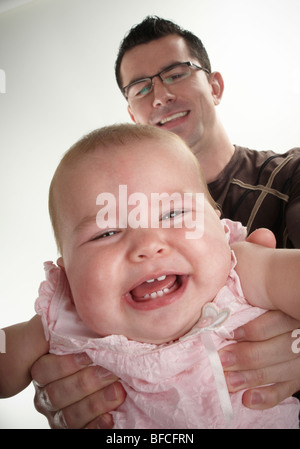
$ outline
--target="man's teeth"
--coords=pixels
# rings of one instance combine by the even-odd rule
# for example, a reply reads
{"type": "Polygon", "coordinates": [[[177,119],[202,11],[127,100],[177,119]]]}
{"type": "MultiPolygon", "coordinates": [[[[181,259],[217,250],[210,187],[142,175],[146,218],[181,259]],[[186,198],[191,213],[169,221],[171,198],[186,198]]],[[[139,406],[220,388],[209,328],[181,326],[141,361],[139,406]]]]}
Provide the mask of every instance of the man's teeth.
{"type": "Polygon", "coordinates": [[[161,125],[163,125],[168,122],[187,115],[187,112],[179,112],[181,113],[177,113],[171,116],[167,117],[163,119],[158,123],[161,125]]]}

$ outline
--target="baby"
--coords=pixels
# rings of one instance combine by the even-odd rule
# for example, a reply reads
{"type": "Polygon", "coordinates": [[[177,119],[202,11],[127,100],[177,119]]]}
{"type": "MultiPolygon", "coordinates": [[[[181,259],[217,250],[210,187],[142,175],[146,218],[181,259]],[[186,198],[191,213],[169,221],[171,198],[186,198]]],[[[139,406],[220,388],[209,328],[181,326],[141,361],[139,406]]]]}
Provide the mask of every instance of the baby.
{"type": "Polygon", "coordinates": [[[241,400],[242,392],[229,395],[217,353],[220,348],[231,343],[234,329],[270,309],[279,309],[300,320],[299,286],[300,250],[274,250],[245,242],[246,231],[240,224],[220,219],[220,213],[209,194],[197,160],[178,136],[153,127],[134,125],[117,125],[94,131],[77,142],[64,156],[55,173],[50,187],[49,208],[56,240],[61,255],[56,266],[50,262],[45,264],[47,280],[41,285],[36,305],[37,314],[31,321],[6,328],[6,354],[0,354],[0,393],[2,397],[16,394],[30,382],[30,368],[35,360],[49,351],[62,354],[86,351],[94,362],[115,373],[120,379],[127,393],[126,401],[113,413],[115,428],[298,428],[299,402],[292,397],[271,410],[257,411],[244,407],[241,400]]]}

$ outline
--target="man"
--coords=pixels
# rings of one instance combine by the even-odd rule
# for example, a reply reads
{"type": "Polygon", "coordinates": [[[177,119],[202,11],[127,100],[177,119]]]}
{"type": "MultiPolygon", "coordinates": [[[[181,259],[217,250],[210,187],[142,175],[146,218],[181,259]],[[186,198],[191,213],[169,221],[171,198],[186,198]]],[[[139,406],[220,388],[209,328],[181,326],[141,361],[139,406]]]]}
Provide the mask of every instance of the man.
{"type": "MultiPolygon", "coordinates": [[[[216,107],[221,101],[224,85],[221,73],[212,72],[207,54],[200,40],[189,32],[182,30],[171,22],[155,17],[150,17],[132,29],[121,45],[116,64],[117,83],[128,102],[128,111],[134,122],[161,127],[173,131],[186,141],[200,162],[213,197],[221,206],[225,217],[243,222],[250,232],[260,227],[266,227],[274,231],[278,246],[300,247],[300,183],[299,150],[294,150],[284,155],[276,155],[271,152],[257,152],[233,146],[216,114],[216,107]]],[[[251,388],[243,396],[243,403],[250,407],[264,409],[272,406],[300,389],[300,358],[291,351],[291,331],[300,326],[299,322],[276,312],[269,312],[236,332],[236,338],[245,341],[228,347],[220,353],[230,391],[251,388]],[[251,387],[275,383],[269,387],[253,388],[251,387]]],[[[37,382],[36,408],[47,416],[52,427],[112,427],[112,418],[109,412],[121,404],[125,398],[124,391],[113,375],[106,373],[99,367],[89,367],[90,360],[83,354],[57,358],[54,354],[43,357],[33,366],[32,375],[37,382]]],[[[266,244],[254,235],[249,238],[256,242],[266,244]]]]}
{"type": "Polygon", "coordinates": [[[193,34],[181,30],[171,22],[151,19],[134,28],[121,46],[116,65],[116,76],[118,84],[128,101],[128,110],[131,117],[135,122],[157,126],[173,131],[185,140],[198,158],[206,177],[212,196],[220,205],[225,217],[242,222],[248,229],[249,233],[260,227],[266,227],[274,232],[278,247],[300,247],[300,148],[295,149],[283,155],[277,155],[272,152],[258,152],[233,146],[218,118],[215,106],[220,103],[224,88],[222,76],[217,72],[212,72],[207,54],[201,42],[193,34]],[[152,79],[142,80],[150,75],[152,79]],[[191,61],[191,65],[181,63],[191,61]],[[161,72],[160,76],[152,76],[161,72]]]}

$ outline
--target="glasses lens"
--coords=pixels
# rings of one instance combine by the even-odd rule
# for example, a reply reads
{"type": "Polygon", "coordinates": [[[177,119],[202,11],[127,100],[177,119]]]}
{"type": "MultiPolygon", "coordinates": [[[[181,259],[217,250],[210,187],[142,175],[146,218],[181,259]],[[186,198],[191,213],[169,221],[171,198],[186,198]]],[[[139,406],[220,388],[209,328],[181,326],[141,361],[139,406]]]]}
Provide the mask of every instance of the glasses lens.
{"type": "Polygon", "coordinates": [[[190,67],[184,64],[180,64],[166,71],[165,71],[161,74],[161,78],[162,78],[164,83],[170,85],[168,84],[173,84],[182,80],[190,76],[191,72],[190,67]]]}
{"type": "Polygon", "coordinates": [[[150,79],[145,79],[147,80],[142,80],[128,87],[125,93],[126,97],[131,99],[136,98],[141,98],[148,94],[151,90],[152,88],[152,84],[150,79]]]}

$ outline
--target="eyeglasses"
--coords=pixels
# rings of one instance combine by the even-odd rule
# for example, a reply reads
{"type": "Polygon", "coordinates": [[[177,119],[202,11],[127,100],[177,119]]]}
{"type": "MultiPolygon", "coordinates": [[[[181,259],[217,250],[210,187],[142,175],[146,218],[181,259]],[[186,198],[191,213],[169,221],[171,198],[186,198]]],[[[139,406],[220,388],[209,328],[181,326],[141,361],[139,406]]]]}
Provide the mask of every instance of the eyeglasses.
{"type": "Polygon", "coordinates": [[[192,73],[192,69],[201,70],[206,71],[209,75],[210,71],[189,61],[186,62],[177,63],[150,77],[140,79],[129,84],[122,89],[123,94],[128,101],[132,100],[141,99],[147,96],[153,89],[153,78],[159,77],[162,82],[167,85],[172,85],[177,83],[189,77],[192,73]]]}

